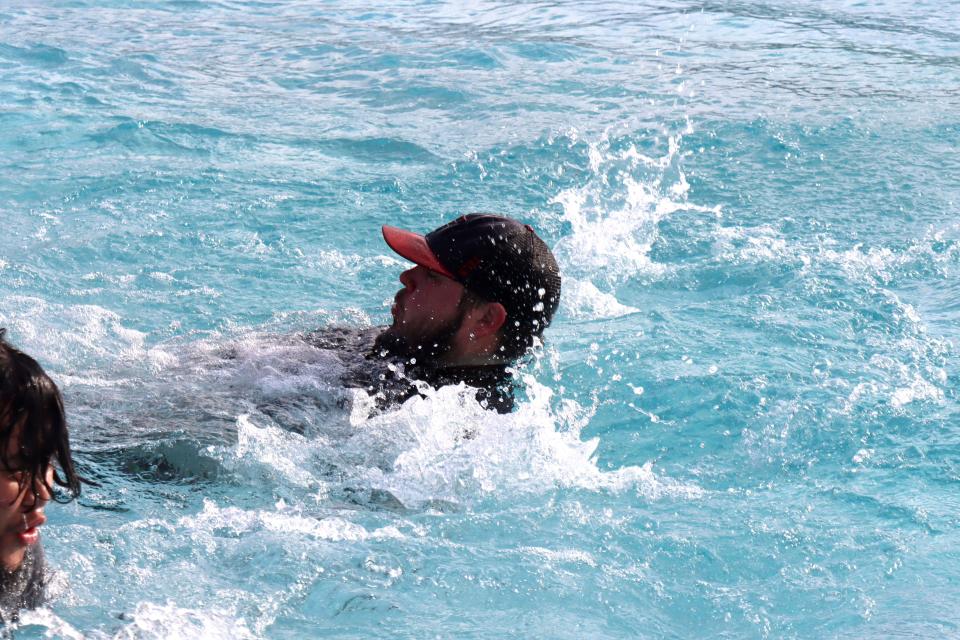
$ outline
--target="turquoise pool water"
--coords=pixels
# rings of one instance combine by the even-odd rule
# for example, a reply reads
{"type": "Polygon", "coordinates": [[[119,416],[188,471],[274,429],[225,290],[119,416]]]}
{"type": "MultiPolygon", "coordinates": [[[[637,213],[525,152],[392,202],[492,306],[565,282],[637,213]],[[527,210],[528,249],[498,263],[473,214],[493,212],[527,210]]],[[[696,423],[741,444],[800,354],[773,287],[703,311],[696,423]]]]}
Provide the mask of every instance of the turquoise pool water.
{"type": "Polygon", "coordinates": [[[44,537],[58,595],[47,609],[25,616],[16,637],[171,638],[431,637],[452,638],[938,638],[960,634],[960,431],[957,402],[960,277],[960,11],[940,3],[917,2],[339,2],[70,0],[4,3],[0,18],[0,324],[58,380],[67,400],[77,458],[85,475],[100,482],[73,505],[51,507],[44,537]],[[385,323],[403,264],[378,236],[383,222],[425,231],[463,212],[498,211],[532,223],[555,250],[564,274],[564,300],[541,355],[523,369],[523,402],[511,416],[487,415],[452,387],[378,416],[336,385],[337,359],[298,340],[299,332],[335,324],[363,327],[385,323]]]}

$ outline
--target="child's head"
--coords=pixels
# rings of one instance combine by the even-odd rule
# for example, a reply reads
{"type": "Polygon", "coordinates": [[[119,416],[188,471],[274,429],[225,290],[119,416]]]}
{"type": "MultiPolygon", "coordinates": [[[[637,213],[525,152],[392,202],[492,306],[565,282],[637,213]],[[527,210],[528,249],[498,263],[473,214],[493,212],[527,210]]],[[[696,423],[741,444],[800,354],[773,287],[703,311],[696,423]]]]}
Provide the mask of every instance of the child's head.
{"type": "Polygon", "coordinates": [[[8,344],[4,338],[4,330],[0,329],[0,561],[9,569],[16,568],[22,560],[25,548],[39,539],[37,528],[46,520],[41,510],[50,499],[67,502],[80,494],[80,482],[73,465],[63,404],[58,388],[34,359],[8,344]]]}

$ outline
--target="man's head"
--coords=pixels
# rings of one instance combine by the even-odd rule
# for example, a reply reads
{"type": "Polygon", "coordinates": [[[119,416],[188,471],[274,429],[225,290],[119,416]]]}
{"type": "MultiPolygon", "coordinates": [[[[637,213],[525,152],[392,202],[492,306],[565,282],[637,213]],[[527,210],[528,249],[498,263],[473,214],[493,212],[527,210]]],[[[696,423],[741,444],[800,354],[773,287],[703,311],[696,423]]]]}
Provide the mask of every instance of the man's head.
{"type": "Polygon", "coordinates": [[[400,276],[404,288],[397,293],[393,309],[394,323],[381,337],[381,345],[391,351],[448,365],[481,364],[512,361],[523,355],[550,322],[559,303],[560,289],[559,269],[550,250],[529,226],[504,217],[488,214],[470,214],[459,218],[423,236],[389,226],[383,226],[384,238],[392,249],[417,265],[400,276]]]}

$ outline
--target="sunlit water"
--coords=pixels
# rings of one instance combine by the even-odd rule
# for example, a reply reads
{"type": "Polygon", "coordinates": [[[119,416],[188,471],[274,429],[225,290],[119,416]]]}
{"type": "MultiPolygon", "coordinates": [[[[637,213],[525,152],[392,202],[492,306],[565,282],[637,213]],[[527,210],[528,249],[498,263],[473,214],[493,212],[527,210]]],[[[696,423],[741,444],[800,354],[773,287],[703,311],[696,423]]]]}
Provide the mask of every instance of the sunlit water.
{"type": "Polygon", "coordinates": [[[346,2],[39,0],[0,7],[0,324],[58,380],[67,400],[78,463],[95,486],[70,506],[51,506],[44,537],[57,595],[48,608],[25,616],[17,637],[171,638],[430,637],[938,638],[960,633],[960,453],[957,402],[960,277],[960,11],[940,3],[401,2],[365,7],[346,2]],[[382,222],[424,231],[468,211],[498,211],[534,224],[556,252],[564,275],[564,299],[543,351],[520,371],[523,401],[511,416],[486,413],[455,387],[377,415],[360,394],[339,388],[337,358],[298,339],[301,332],[331,325],[365,327],[385,323],[403,263],[380,240],[382,222]]]}

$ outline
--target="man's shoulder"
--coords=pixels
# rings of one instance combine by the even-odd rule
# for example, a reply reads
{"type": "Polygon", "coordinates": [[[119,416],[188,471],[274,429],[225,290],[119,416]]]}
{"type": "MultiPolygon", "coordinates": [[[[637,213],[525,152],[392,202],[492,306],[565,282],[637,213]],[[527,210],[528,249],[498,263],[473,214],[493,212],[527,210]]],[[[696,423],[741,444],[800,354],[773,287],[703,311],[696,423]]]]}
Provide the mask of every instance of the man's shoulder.
{"type": "Polygon", "coordinates": [[[371,327],[329,326],[312,330],[302,334],[304,341],[311,345],[321,349],[340,351],[348,351],[365,352],[371,349],[377,337],[382,331],[383,327],[371,327]]]}

